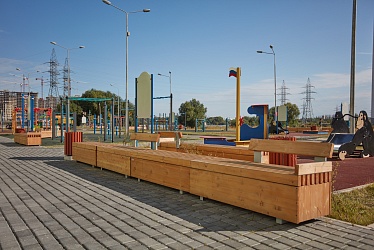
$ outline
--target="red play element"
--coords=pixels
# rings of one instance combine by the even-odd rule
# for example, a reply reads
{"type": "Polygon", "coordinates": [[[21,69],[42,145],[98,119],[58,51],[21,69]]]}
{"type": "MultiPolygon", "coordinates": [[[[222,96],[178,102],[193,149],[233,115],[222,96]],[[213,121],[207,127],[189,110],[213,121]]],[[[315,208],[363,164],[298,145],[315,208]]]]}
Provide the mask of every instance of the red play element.
{"type": "Polygon", "coordinates": [[[239,123],[241,127],[244,123],[244,118],[242,117],[241,118],[240,116],[239,123]]]}

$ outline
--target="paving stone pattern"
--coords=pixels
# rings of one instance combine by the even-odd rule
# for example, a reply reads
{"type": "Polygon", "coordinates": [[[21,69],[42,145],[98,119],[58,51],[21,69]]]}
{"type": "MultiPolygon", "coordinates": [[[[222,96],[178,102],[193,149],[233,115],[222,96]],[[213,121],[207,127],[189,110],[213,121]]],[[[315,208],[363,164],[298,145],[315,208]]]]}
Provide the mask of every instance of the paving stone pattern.
{"type": "Polygon", "coordinates": [[[16,144],[11,140],[0,136],[0,249],[183,249],[334,249],[338,248],[351,249],[374,249],[374,229],[351,224],[326,218],[322,218],[297,225],[288,223],[282,225],[276,224],[274,218],[206,199],[202,201],[196,196],[187,193],[181,194],[176,190],[131,178],[73,161],[64,161],[62,147],[57,148],[38,146],[27,147],[16,144]]]}

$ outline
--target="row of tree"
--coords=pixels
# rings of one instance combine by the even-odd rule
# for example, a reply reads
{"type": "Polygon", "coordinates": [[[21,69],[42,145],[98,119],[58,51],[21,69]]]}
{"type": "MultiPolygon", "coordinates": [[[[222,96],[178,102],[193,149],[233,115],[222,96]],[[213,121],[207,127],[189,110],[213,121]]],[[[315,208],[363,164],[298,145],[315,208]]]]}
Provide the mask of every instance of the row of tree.
{"type": "MultiPolygon", "coordinates": [[[[199,101],[195,99],[181,103],[179,110],[178,123],[190,127],[194,128],[196,119],[204,119],[208,125],[226,125],[227,121],[229,126],[235,126],[236,122],[236,119],[227,120],[220,116],[216,117],[210,117],[206,118],[207,108],[199,101]]],[[[78,117],[83,116],[83,113],[94,115],[94,114],[98,115],[103,114],[103,103],[99,102],[75,101],[70,101],[70,108],[71,112],[77,112],[78,117]]],[[[118,96],[110,91],[105,92],[100,90],[91,89],[82,94],[81,98],[112,98],[116,103],[118,96]]],[[[300,113],[299,109],[296,104],[286,103],[287,109],[287,117],[289,126],[294,126],[298,125],[298,117],[300,113]]],[[[243,122],[251,126],[258,126],[258,117],[250,116],[243,116],[243,122]]],[[[130,126],[134,124],[134,104],[129,101],[129,120],[130,126]]],[[[271,121],[274,116],[274,106],[269,111],[269,120],[271,121]]],[[[120,97],[120,110],[125,110],[125,104],[120,97]]],[[[107,101],[106,104],[111,107],[112,101],[107,101]]],[[[117,103],[115,106],[115,114],[117,114],[117,103]]],[[[59,112],[61,109],[59,106],[59,112]]]]}

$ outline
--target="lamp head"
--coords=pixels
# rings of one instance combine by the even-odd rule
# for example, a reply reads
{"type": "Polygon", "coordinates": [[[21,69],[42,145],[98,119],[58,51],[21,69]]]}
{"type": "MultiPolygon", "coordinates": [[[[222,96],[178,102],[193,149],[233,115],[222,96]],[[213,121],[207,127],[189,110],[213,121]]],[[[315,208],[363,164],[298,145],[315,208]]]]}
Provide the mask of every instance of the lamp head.
{"type": "Polygon", "coordinates": [[[81,49],[85,48],[85,46],[79,46],[80,50],[81,49]]]}
{"type": "Polygon", "coordinates": [[[257,53],[263,53],[263,51],[257,51],[257,53]]]}
{"type": "Polygon", "coordinates": [[[102,0],[102,2],[108,5],[111,5],[111,2],[107,0],[102,0]]]}
{"type": "Polygon", "coordinates": [[[49,42],[54,45],[57,45],[57,43],[53,41],[49,42]]]}
{"type": "Polygon", "coordinates": [[[273,46],[272,45],[268,46],[272,49],[273,49],[273,46]]]}
{"type": "MultiPolygon", "coordinates": [[[[143,12],[150,12],[152,10],[148,9],[143,9],[143,12]]],[[[105,0],[103,0],[103,1],[104,1],[105,0]]]]}

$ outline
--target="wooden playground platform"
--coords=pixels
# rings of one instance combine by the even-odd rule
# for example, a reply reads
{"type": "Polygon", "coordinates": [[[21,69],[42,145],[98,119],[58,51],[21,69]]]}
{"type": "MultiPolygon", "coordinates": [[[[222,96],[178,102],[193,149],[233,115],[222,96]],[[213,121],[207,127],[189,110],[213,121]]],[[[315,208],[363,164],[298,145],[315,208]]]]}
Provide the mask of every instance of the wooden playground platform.
{"type": "MultiPolygon", "coordinates": [[[[265,143],[256,142],[251,149],[240,147],[201,145],[195,146],[207,155],[129,147],[110,144],[87,142],[73,142],[72,153],[74,160],[129,176],[180,190],[181,193],[186,192],[200,196],[200,199],[207,198],[275,217],[280,221],[284,220],[289,222],[298,223],[330,214],[331,208],[331,195],[332,167],[331,162],[322,161],[299,164],[293,167],[265,163],[267,153],[263,151],[270,140],[257,140],[265,143]]],[[[318,160],[331,156],[333,145],[328,143],[319,145],[319,149],[326,148],[322,153],[315,153],[315,145],[301,144],[290,146],[292,142],[282,142],[290,150],[296,150],[302,148],[307,155],[316,154],[318,160]],[[312,150],[305,148],[310,146],[312,150]]],[[[280,147],[276,145],[271,142],[273,148],[280,147]]]]}

